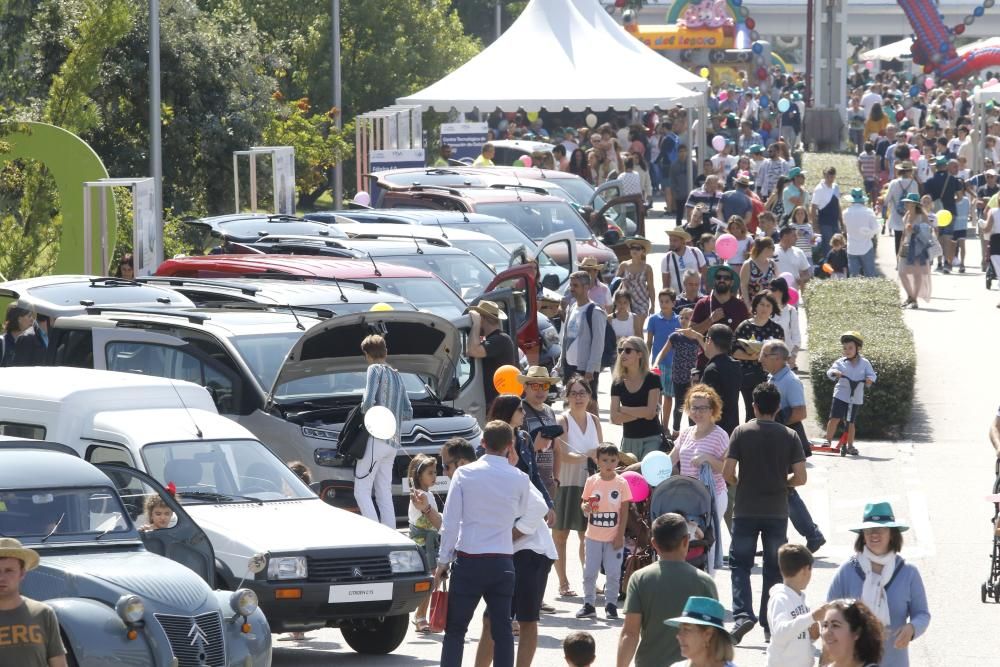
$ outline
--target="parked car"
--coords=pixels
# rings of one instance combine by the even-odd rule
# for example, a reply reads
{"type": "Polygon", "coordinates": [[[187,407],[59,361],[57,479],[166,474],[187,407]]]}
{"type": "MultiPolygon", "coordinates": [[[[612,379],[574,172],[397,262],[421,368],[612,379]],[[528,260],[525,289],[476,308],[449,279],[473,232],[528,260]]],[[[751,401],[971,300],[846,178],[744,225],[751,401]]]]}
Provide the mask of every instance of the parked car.
{"type": "Polygon", "coordinates": [[[19,299],[33,305],[46,320],[63,316],[83,314],[91,306],[114,306],[155,309],[193,308],[194,304],[185,296],[169,289],[132,280],[110,277],[75,275],[52,275],[4,282],[0,284],[0,298],[19,299]]]}
{"type": "Polygon", "coordinates": [[[313,368],[320,369],[344,356],[361,359],[360,342],[369,332],[394,332],[389,340],[390,362],[404,374],[404,380],[414,411],[414,418],[401,424],[402,445],[393,473],[398,517],[406,517],[407,499],[400,486],[411,457],[418,453],[437,455],[445,441],[457,435],[477,444],[482,436],[478,420],[485,416],[481,361],[462,359],[464,333],[451,323],[433,314],[408,311],[385,311],[348,314],[322,321],[293,313],[208,309],[157,314],[93,310],[90,315],[60,318],[51,329],[48,363],[193,381],[207,388],[219,413],[237,420],[283,460],[301,460],[311,469],[317,492],[326,502],[355,511],[352,471],[344,468],[325,451],[335,447],[336,437],[350,407],[359,403],[364,389],[364,372],[343,373],[322,397],[313,397],[306,406],[285,407],[288,401],[274,396],[274,385],[285,366],[298,364],[290,356],[298,343],[311,340],[333,341],[334,336],[323,332],[341,330],[360,336],[357,340],[337,339],[340,349],[323,348],[324,360],[312,359],[313,368]]]}
{"type": "MultiPolygon", "coordinates": [[[[165,493],[163,499],[174,512],[173,524],[161,530],[139,532],[134,518],[140,517],[147,494],[143,488],[131,486],[123,500],[107,473],[80,458],[74,449],[59,444],[3,438],[0,447],[0,534],[17,539],[40,554],[40,565],[26,574],[20,592],[53,608],[58,619],[70,666],[89,667],[112,665],[267,667],[271,665],[271,631],[252,588],[239,586],[235,591],[213,590],[215,552],[204,534],[178,502],[165,493]]],[[[248,559],[238,562],[238,575],[226,585],[235,586],[248,570],[248,559]]]]}
{"type": "Polygon", "coordinates": [[[202,218],[190,218],[183,220],[187,225],[202,232],[201,247],[206,248],[212,244],[214,239],[222,239],[234,243],[254,243],[259,237],[269,234],[290,234],[321,235],[333,238],[345,238],[337,229],[324,230],[311,221],[301,217],[279,214],[265,214],[236,213],[202,218]]]}
{"type": "Polygon", "coordinates": [[[546,142],[525,140],[505,140],[495,140],[490,142],[494,147],[495,151],[493,161],[497,165],[513,165],[515,161],[522,157],[526,156],[530,157],[534,153],[539,152],[550,153],[555,145],[546,142]]]}
{"type": "MultiPolygon", "coordinates": [[[[430,589],[431,579],[421,553],[410,539],[379,523],[325,504],[278,458],[241,425],[216,413],[206,390],[190,382],[74,368],[33,368],[0,369],[0,412],[5,419],[44,431],[47,438],[60,439],[89,462],[100,463],[126,502],[126,512],[134,519],[142,510],[144,499],[155,493],[203,532],[199,540],[214,550],[214,557],[193,560],[211,577],[232,587],[238,582],[255,593],[272,628],[279,633],[338,626],[348,644],[360,653],[389,653],[405,638],[410,613],[430,589]],[[259,572],[246,574],[246,562],[257,554],[264,554],[259,572]],[[162,487],[173,484],[181,507],[162,487]]],[[[102,544],[117,532],[123,508],[109,500],[98,506],[102,517],[90,521],[102,544]]],[[[33,521],[43,526],[61,516],[76,517],[56,504],[33,521]]],[[[172,595],[192,605],[196,591],[177,587],[172,595]]],[[[51,470],[42,466],[19,469],[21,479],[38,479],[23,470],[51,470]]],[[[170,531],[152,531],[148,539],[159,539],[170,531]]],[[[123,559],[115,559],[105,570],[112,573],[123,559]]],[[[89,492],[91,513],[97,499],[89,492]]],[[[79,549],[82,538],[75,537],[72,544],[79,549]]],[[[133,347],[136,356],[150,351],[133,347]]],[[[188,664],[221,664],[205,660],[188,664]]],[[[88,597],[83,589],[74,597],[88,597]]]]}
{"type": "MultiPolygon", "coordinates": [[[[618,265],[618,259],[614,252],[597,239],[574,208],[558,197],[519,190],[503,190],[491,188],[447,188],[419,186],[410,188],[387,191],[382,201],[385,208],[425,208],[484,213],[505,219],[537,242],[555,232],[567,230],[572,231],[577,243],[577,254],[580,259],[592,257],[605,266],[605,278],[613,277],[618,265]]],[[[568,258],[554,251],[548,253],[556,263],[564,264],[568,258]]]]}

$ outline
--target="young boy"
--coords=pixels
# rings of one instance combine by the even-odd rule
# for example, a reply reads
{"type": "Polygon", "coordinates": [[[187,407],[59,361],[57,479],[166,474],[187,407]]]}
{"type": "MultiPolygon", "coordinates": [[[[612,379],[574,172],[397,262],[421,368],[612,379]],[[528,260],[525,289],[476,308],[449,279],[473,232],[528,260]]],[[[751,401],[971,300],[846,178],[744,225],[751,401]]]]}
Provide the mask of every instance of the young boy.
{"type": "Polygon", "coordinates": [[[716,238],[713,234],[707,233],[700,236],[699,245],[703,252],[707,268],[722,263],[721,259],[715,251],[715,244],[716,238]]]}
{"type": "Polygon", "coordinates": [[[833,401],[826,431],[826,445],[831,442],[841,418],[847,422],[848,434],[846,448],[846,453],[857,455],[859,451],[854,447],[856,419],[863,403],[864,390],[876,381],[877,376],[871,364],[861,353],[864,340],[858,332],[846,332],[840,336],[844,356],[835,361],[826,375],[835,382],[833,401]]]}
{"type": "Polygon", "coordinates": [[[830,244],[831,248],[826,257],[824,263],[829,265],[832,270],[829,276],[832,279],[846,279],[848,276],[848,261],[846,247],[846,239],[842,234],[836,233],[831,238],[830,244]]]}
{"type": "Polygon", "coordinates": [[[824,617],[827,605],[823,605],[811,612],[806,604],[804,592],[811,579],[813,560],[812,554],[805,546],[797,544],[785,544],[778,549],[778,562],[784,583],[772,586],[767,609],[771,638],[767,651],[767,667],[811,667],[814,663],[813,641],[819,637],[818,622],[824,617]]]}
{"type": "Polygon", "coordinates": [[[574,667],[590,667],[596,659],[596,645],[593,636],[586,632],[573,632],[566,636],[563,642],[564,659],[567,665],[574,667]]]}
{"type": "Polygon", "coordinates": [[[584,605],[576,614],[576,618],[595,618],[596,588],[597,577],[602,565],[606,574],[605,593],[605,612],[608,619],[619,619],[617,609],[625,532],[631,495],[629,485],[616,471],[619,461],[619,449],[614,445],[605,442],[596,449],[599,472],[586,480],[582,496],[581,508],[588,521],[585,537],[584,588],[584,605]]]}
{"type": "Polygon", "coordinates": [[[769,211],[763,211],[758,218],[759,226],[756,235],[761,238],[768,237],[772,239],[776,246],[779,242],[780,238],[777,228],[777,220],[775,215],[769,211]]]}
{"type": "Polygon", "coordinates": [[[670,287],[659,290],[658,297],[660,311],[649,317],[646,323],[646,343],[651,352],[652,367],[658,368],[661,382],[662,418],[662,427],[664,432],[669,433],[669,417],[671,413],[674,393],[672,381],[672,352],[668,350],[665,354],[661,355],[661,351],[664,347],[670,335],[681,327],[680,319],[673,311],[676,300],[676,291],[670,287]]]}

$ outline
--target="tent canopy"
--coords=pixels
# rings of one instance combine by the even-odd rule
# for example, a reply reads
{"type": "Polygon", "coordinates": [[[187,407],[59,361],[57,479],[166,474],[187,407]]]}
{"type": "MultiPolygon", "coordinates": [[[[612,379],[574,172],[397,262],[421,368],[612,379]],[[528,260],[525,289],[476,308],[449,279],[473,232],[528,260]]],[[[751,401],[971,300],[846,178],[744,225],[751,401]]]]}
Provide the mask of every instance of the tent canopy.
{"type": "Polygon", "coordinates": [[[565,108],[572,111],[641,108],[664,107],[681,104],[687,107],[704,107],[704,95],[678,83],[682,71],[687,82],[705,87],[705,81],[654,53],[608,18],[608,23],[593,14],[594,10],[605,13],[596,0],[531,0],[521,15],[501,37],[464,65],[422,91],[397,99],[397,104],[414,104],[444,112],[453,107],[462,113],[478,109],[489,112],[493,108],[560,111],[565,108]],[[587,18],[579,11],[578,5],[587,11],[587,18]]]}
{"type": "Polygon", "coordinates": [[[874,61],[878,60],[889,61],[896,59],[903,59],[912,57],[910,49],[913,43],[913,38],[904,38],[904,39],[881,46],[862,53],[858,56],[858,61],[874,61]]]}

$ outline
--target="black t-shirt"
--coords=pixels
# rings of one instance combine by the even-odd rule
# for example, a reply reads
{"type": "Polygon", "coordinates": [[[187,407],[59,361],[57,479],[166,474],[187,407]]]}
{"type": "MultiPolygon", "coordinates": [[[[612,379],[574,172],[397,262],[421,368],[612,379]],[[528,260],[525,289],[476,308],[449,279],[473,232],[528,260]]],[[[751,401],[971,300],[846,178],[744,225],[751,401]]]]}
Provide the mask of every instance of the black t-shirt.
{"type": "MultiPolygon", "coordinates": [[[[639,390],[635,393],[629,392],[623,381],[613,383],[609,394],[613,397],[619,397],[622,407],[647,407],[650,392],[654,390],[661,390],[661,382],[659,377],[652,373],[647,373],[639,390]]],[[[623,438],[645,438],[662,434],[662,427],[658,419],[637,419],[623,424],[623,438]]]]}
{"type": "Polygon", "coordinates": [[[721,418],[718,424],[724,430],[731,435],[739,423],[739,407],[740,391],[743,379],[743,372],[739,363],[726,354],[720,354],[711,359],[706,366],[702,374],[702,382],[712,387],[721,397],[723,405],[721,418]]]}
{"type": "Polygon", "coordinates": [[[507,334],[498,329],[485,337],[482,344],[486,351],[482,364],[484,375],[484,391],[487,408],[498,395],[494,385],[494,375],[497,369],[505,365],[518,365],[518,358],[513,341],[507,334]]]}
{"type": "Polygon", "coordinates": [[[803,451],[797,435],[787,427],[776,422],[755,419],[737,427],[731,435],[728,458],[738,462],[738,483],[736,490],[734,517],[788,518],[788,496],[787,477],[792,465],[805,460],[803,451]]]}
{"type": "Polygon", "coordinates": [[[929,195],[936,200],[940,200],[943,207],[954,215],[956,214],[955,193],[964,187],[964,183],[960,178],[953,176],[943,171],[938,171],[924,184],[925,194],[929,195]]]}

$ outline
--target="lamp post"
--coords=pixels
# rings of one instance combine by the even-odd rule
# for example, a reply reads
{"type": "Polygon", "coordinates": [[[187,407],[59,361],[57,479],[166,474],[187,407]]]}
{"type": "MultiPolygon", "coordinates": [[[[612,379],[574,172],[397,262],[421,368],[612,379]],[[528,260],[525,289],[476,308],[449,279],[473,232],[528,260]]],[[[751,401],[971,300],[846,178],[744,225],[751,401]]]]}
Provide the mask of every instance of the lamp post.
{"type": "MultiPolygon", "coordinates": [[[[337,111],[335,119],[336,129],[341,130],[343,112],[342,105],[341,62],[341,51],[340,0],[332,0],[332,66],[333,104],[337,111]]],[[[335,209],[339,209],[342,205],[343,199],[343,169],[342,162],[339,158],[334,168],[333,196],[335,209]]]]}
{"type": "Polygon", "coordinates": [[[150,170],[154,183],[154,203],[156,226],[156,241],[158,258],[162,257],[163,247],[163,222],[161,119],[160,60],[159,0],[149,0],[149,56],[150,102],[149,118],[150,130],[150,170]]]}
{"type": "Polygon", "coordinates": [[[495,39],[499,39],[502,33],[502,11],[501,0],[496,0],[495,7],[495,39]]]}

